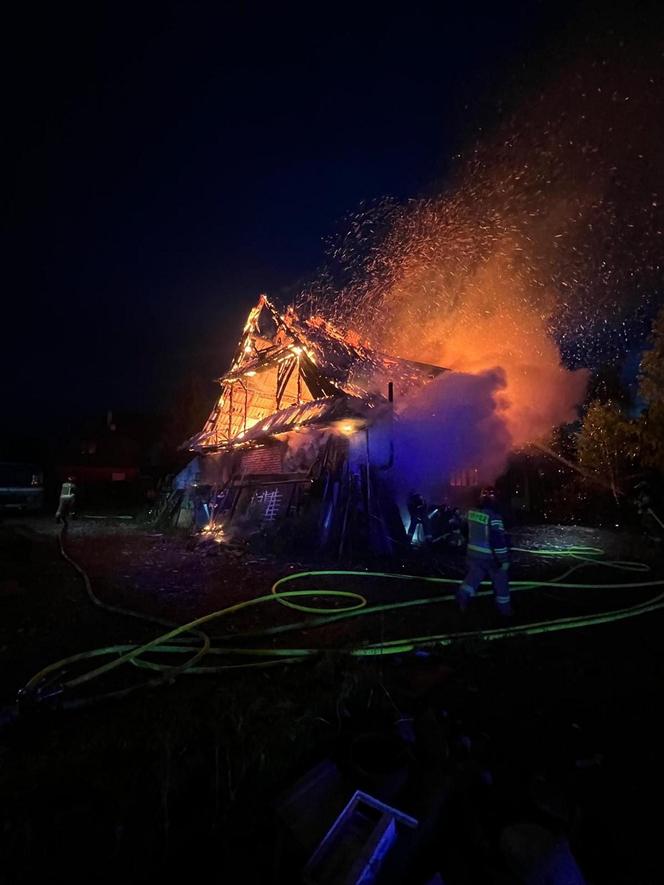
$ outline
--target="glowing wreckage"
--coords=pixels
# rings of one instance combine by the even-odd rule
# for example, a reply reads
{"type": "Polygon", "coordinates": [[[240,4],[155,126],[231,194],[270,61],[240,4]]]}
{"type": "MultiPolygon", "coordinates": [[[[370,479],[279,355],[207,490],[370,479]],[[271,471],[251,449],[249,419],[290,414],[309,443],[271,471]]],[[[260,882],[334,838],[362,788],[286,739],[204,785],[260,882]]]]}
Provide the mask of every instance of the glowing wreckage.
{"type": "Polygon", "coordinates": [[[319,552],[339,557],[355,547],[391,554],[396,546],[408,543],[386,474],[394,463],[393,425],[394,391],[400,404],[446,371],[441,367],[401,359],[378,352],[352,332],[345,333],[319,315],[302,319],[292,307],[282,313],[262,294],[248,317],[228,371],[218,381],[222,390],[204,428],[184,444],[202,464],[195,497],[208,494],[209,526],[233,526],[233,533],[248,537],[306,513],[317,529],[309,544],[319,552]]]}

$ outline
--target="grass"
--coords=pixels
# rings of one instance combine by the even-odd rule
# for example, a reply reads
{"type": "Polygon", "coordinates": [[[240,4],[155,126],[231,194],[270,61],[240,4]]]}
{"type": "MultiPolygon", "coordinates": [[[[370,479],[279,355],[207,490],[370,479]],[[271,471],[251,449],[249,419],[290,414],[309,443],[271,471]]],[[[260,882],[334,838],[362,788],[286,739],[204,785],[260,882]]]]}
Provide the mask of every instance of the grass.
{"type": "MultiPolygon", "coordinates": [[[[230,672],[215,677],[181,678],[173,684],[76,713],[49,713],[21,719],[0,733],[0,778],[3,881],[133,882],[182,881],[211,863],[228,882],[297,882],[297,858],[278,856],[275,800],[309,768],[328,756],[350,774],[348,746],[357,734],[392,730],[400,719],[414,722],[414,761],[425,774],[441,764],[458,788],[451,807],[464,795],[464,825],[456,840],[435,838],[423,856],[428,865],[446,869],[449,883],[505,881],[495,846],[499,828],[516,819],[541,819],[567,833],[590,881],[646,885],[657,880],[660,867],[657,822],[645,806],[661,790],[661,643],[662,617],[658,614],[633,622],[554,636],[489,643],[476,640],[424,657],[357,660],[327,652],[306,663],[263,671],[230,672]],[[561,793],[569,816],[558,820],[535,803],[531,787],[538,777],[561,793]],[[492,789],[478,788],[468,771],[491,770],[492,789]],[[467,852],[477,860],[469,867],[458,859],[467,852]]],[[[8,526],[0,535],[0,557],[8,590],[0,632],[3,662],[0,684],[5,705],[11,703],[16,687],[44,663],[92,644],[134,638],[143,628],[92,609],[48,538],[28,535],[23,544],[8,526]]],[[[239,564],[232,591],[241,596],[267,577],[239,564]],[[237,583],[244,568],[246,587],[237,583]]],[[[113,590],[114,574],[110,565],[102,580],[105,593],[113,590]]],[[[114,580],[131,570],[123,561],[114,580]]],[[[117,548],[112,546],[109,562],[118,563],[117,548]]],[[[207,569],[224,568],[214,560],[207,569]]],[[[101,577],[101,559],[93,562],[101,577]]]]}

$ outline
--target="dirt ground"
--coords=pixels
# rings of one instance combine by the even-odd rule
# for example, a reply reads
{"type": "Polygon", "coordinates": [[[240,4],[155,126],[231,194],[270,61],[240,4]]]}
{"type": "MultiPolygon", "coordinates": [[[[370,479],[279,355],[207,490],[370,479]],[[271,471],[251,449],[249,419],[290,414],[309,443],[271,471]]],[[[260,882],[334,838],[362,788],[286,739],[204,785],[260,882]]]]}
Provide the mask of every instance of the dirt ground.
{"type": "MultiPolygon", "coordinates": [[[[543,636],[487,643],[479,639],[382,659],[349,659],[342,650],[371,642],[497,626],[490,598],[478,599],[465,619],[445,599],[452,590],[418,581],[341,576],[303,579],[293,586],[351,590],[365,595],[369,605],[433,598],[436,602],[260,637],[261,647],[322,649],[302,664],[181,679],[80,711],[40,710],[14,718],[15,693],[39,669],[64,657],[102,646],[150,639],[162,632],[158,626],[98,609],[88,598],[79,575],[60,557],[55,524],[42,517],[0,523],[0,705],[5,709],[0,737],[0,787],[6,799],[1,860],[12,882],[28,882],[50,870],[67,871],[71,881],[165,881],[186,871],[192,855],[215,860],[220,873],[241,865],[243,882],[298,881],[275,849],[275,799],[311,766],[328,757],[342,763],[352,735],[393,729],[399,722],[414,722],[419,729],[415,757],[426,772],[422,747],[434,739],[445,746],[445,776],[464,784],[473,765],[481,772],[479,793],[454,790],[455,811],[421,861],[426,874],[440,868],[450,883],[516,881],[501,859],[496,844],[501,827],[521,819],[543,824],[569,840],[588,882],[647,883],[660,881],[658,816],[649,810],[662,788],[661,757],[662,612],[618,623],[543,636]],[[444,849],[453,832],[455,848],[444,849]]],[[[325,564],[277,560],[228,545],[154,531],[131,520],[80,519],[72,523],[65,547],[87,572],[97,596],[106,603],[178,623],[266,594],[276,579],[325,564]]],[[[514,592],[515,624],[589,613],[634,604],[654,595],[653,589],[543,589],[514,592]]],[[[638,536],[583,527],[521,528],[512,543],[523,548],[570,544],[602,547],[608,559],[645,561],[657,577],[664,572],[659,549],[638,536]]],[[[234,637],[234,645],[257,642],[242,635],[306,620],[306,616],[271,601],[208,625],[209,635],[234,637]]],[[[418,553],[398,567],[406,574],[461,576],[464,561],[453,553],[433,559],[418,553]]],[[[512,578],[554,577],[575,563],[514,554],[512,578]]],[[[570,578],[585,584],[643,579],[596,563],[570,578]]],[[[145,673],[129,666],[108,685],[139,684],[145,673]]]]}

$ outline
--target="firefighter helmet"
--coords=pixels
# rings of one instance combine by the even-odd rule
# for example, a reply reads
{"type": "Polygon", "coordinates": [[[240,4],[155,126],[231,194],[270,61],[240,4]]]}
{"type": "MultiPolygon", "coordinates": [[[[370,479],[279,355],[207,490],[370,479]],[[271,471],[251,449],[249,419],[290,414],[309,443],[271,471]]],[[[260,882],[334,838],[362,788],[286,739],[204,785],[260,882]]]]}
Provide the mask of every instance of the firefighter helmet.
{"type": "Polygon", "coordinates": [[[491,486],[487,486],[481,489],[479,499],[481,504],[489,504],[495,502],[496,498],[496,491],[495,487],[491,486]]]}

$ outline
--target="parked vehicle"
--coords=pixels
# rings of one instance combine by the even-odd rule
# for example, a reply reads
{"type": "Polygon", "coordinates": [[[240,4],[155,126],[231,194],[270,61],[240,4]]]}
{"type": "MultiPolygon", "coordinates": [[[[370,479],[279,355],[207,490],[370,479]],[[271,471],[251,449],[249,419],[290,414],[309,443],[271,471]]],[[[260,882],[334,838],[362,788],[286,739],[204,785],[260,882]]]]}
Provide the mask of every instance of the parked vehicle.
{"type": "Polygon", "coordinates": [[[43,471],[39,466],[29,463],[0,462],[0,512],[14,511],[33,512],[41,510],[44,505],[44,492],[43,471]]]}

